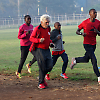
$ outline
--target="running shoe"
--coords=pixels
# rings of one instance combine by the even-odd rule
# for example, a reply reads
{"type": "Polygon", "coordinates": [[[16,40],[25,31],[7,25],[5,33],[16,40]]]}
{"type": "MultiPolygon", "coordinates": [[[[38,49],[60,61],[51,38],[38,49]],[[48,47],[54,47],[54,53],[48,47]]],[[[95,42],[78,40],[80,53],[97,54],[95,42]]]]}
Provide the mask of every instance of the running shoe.
{"type": "Polygon", "coordinates": [[[60,76],[65,79],[68,79],[68,76],[67,78],[66,73],[62,74],[62,72],[60,76]]]}
{"type": "Polygon", "coordinates": [[[44,83],[40,83],[42,84],[39,84],[38,88],[41,89],[45,89],[46,87],[45,88],[44,83]]]}
{"type": "Polygon", "coordinates": [[[100,77],[98,77],[98,82],[100,85],[100,77]]]}
{"type": "Polygon", "coordinates": [[[46,74],[45,78],[48,80],[50,80],[49,74],[46,74]]]}
{"type": "Polygon", "coordinates": [[[31,66],[29,66],[29,62],[27,65],[26,63],[26,66],[28,70],[29,73],[31,73],[31,66]]]}
{"type": "Polygon", "coordinates": [[[75,58],[72,58],[70,67],[72,70],[75,64],[76,66],[76,62],[75,58]]]}
{"type": "Polygon", "coordinates": [[[21,74],[16,71],[16,74],[17,78],[21,78],[21,74]]]}

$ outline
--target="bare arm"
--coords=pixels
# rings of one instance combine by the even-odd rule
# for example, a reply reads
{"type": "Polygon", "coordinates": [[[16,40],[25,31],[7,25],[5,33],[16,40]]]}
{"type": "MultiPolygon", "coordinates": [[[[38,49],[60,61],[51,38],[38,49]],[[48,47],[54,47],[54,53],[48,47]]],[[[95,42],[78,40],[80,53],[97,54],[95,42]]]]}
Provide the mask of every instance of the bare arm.
{"type": "Polygon", "coordinates": [[[96,29],[94,29],[94,32],[98,34],[99,37],[100,35],[100,31],[99,31],[96,29]]]}
{"type": "Polygon", "coordinates": [[[78,28],[76,32],[77,36],[78,35],[86,36],[86,33],[79,32],[82,30],[78,28]]]}

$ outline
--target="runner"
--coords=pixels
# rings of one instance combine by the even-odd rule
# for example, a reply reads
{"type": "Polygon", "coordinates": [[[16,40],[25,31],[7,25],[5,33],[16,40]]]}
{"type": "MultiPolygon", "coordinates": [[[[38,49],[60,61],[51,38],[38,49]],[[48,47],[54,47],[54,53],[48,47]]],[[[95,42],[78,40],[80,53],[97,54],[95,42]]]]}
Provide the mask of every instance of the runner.
{"type": "MultiPolygon", "coordinates": [[[[65,72],[68,64],[68,57],[66,53],[65,52],[63,45],[65,42],[66,41],[62,41],[61,25],[59,22],[55,22],[54,25],[55,29],[53,30],[52,31],[50,37],[50,38],[54,44],[55,46],[56,47],[52,48],[52,52],[53,66],[55,65],[58,58],[61,57],[63,59],[62,72],[60,76],[65,79],[69,78],[67,77],[65,72]]],[[[47,73],[46,75],[46,79],[49,80],[50,80],[49,74],[51,73],[47,73]]]]}
{"type": "Polygon", "coordinates": [[[50,51],[49,46],[52,46],[53,45],[51,40],[50,39],[50,28],[49,24],[50,20],[50,16],[48,15],[42,15],[40,19],[41,23],[39,26],[35,27],[35,29],[34,29],[30,38],[30,40],[32,43],[31,47],[30,48],[30,52],[34,55],[35,55],[36,58],[38,63],[39,69],[39,82],[38,87],[39,89],[43,89],[47,87],[47,84],[44,78],[45,78],[45,75],[52,70],[53,66],[52,64],[52,60],[50,51]]]}
{"type": "MultiPolygon", "coordinates": [[[[19,64],[18,71],[16,71],[16,74],[18,78],[21,78],[21,71],[23,67],[23,65],[26,59],[29,52],[30,44],[31,46],[31,41],[29,39],[31,34],[33,30],[33,25],[29,24],[31,23],[31,19],[30,15],[26,15],[24,18],[25,22],[24,24],[20,26],[18,34],[18,39],[20,39],[20,43],[21,47],[20,45],[21,55],[21,59],[19,64]]],[[[32,60],[31,62],[30,60],[30,65],[36,61],[36,60],[35,56],[32,60]]],[[[31,69],[30,66],[27,65],[28,71],[30,73],[31,73],[31,69]]]]}
{"type": "Polygon", "coordinates": [[[95,9],[90,9],[89,12],[90,18],[89,18],[85,20],[79,25],[77,30],[76,33],[76,34],[81,35],[84,37],[83,45],[85,50],[86,51],[84,56],[82,57],[78,57],[72,58],[72,61],[70,67],[72,70],[75,64],[76,65],[78,63],[88,63],[90,58],[93,66],[93,69],[95,73],[98,78],[98,82],[100,83],[100,75],[97,64],[97,60],[95,54],[94,54],[96,47],[96,36],[99,35],[100,37],[100,21],[96,19],[97,13],[95,9]],[[84,29],[84,32],[83,33],[79,31],[83,30],[81,29],[84,29]]]}

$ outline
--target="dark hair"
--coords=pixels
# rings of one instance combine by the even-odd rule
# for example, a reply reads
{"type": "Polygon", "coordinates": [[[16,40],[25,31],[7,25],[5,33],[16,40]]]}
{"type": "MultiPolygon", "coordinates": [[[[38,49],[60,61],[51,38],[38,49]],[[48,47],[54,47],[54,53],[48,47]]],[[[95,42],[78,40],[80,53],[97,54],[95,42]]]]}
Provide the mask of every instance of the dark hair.
{"type": "Polygon", "coordinates": [[[30,17],[30,15],[25,15],[24,17],[24,21],[27,17],[30,17]]]}
{"type": "Polygon", "coordinates": [[[60,22],[55,22],[54,25],[55,28],[56,24],[60,24],[60,22]]]}
{"type": "Polygon", "coordinates": [[[89,10],[89,14],[92,10],[96,10],[93,8],[89,10]]]}

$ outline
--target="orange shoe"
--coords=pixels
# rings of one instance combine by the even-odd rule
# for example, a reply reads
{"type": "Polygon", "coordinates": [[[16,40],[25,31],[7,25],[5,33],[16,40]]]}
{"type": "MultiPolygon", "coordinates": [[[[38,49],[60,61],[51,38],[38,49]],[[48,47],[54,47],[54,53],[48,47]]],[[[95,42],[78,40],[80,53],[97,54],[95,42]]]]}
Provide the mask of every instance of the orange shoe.
{"type": "Polygon", "coordinates": [[[18,73],[16,70],[16,73],[15,73],[17,77],[17,78],[21,78],[21,73],[18,73]]]}
{"type": "Polygon", "coordinates": [[[27,67],[29,73],[31,73],[31,66],[28,65],[30,64],[26,64],[26,68],[27,67]]]}

